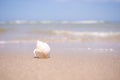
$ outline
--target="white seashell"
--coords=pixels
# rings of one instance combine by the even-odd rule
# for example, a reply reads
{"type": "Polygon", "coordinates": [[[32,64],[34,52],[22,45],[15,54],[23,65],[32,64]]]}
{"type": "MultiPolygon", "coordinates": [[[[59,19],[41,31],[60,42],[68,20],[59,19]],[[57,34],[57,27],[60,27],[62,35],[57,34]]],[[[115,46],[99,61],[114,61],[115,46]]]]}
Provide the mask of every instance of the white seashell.
{"type": "Polygon", "coordinates": [[[36,59],[37,58],[49,58],[50,56],[50,48],[48,44],[44,42],[38,40],[37,43],[36,47],[33,52],[36,59]]]}

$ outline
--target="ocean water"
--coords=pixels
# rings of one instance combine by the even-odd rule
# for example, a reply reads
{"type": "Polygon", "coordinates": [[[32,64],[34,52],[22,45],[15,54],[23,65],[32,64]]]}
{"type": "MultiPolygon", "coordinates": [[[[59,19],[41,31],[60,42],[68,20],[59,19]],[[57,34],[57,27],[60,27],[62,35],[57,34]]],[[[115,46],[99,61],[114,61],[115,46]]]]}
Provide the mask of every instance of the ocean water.
{"type": "Polygon", "coordinates": [[[93,23],[89,24],[85,23],[84,24],[80,23],[36,23],[38,22],[28,23],[30,22],[22,23],[18,22],[14,23],[9,23],[5,22],[7,23],[0,23],[0,45],[11,44],[21,44],[30,43],[34,43],[38,40],[44,41],[50,43],[57,43],[61,44],[58,46],[58,45],[55,47],[64,48],[68,48],[73,49],[75,48],[80,50],[85,49],[90,50],[107,51],[119,51],[120,45],[120,24],[118,23],[93,23]],[[64,46],[62,45],[63,43],[64,45],[64,46]]]}

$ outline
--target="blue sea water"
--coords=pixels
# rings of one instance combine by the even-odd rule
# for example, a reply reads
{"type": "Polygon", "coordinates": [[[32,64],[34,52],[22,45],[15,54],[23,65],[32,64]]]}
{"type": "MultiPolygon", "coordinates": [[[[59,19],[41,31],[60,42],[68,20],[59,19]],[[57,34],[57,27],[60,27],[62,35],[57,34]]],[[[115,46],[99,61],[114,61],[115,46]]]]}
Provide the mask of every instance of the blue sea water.
{"type": "Polygon", "coordinates": [[[72,49],[72,48],[92,50],[108,51],[112,51],[119,50],[120,46],[120,24],[118,23],[89,23],[91,24],[83,23],[85,24],[81,23],[40,23],[36,22],[28,23],[30,22],[19,23],[21,22],[13,23],[9,23],[5,22],[7,23],[0,23],[0,45],[11,44],[19,44],[34,43],[38,40],[44,41],[50,43],[54,43],[65,44],[63,47],[63,45],[59,45],[59,49],[60,47],[61,46],[63,48],[67,47],[68,48],[72,49]]]}

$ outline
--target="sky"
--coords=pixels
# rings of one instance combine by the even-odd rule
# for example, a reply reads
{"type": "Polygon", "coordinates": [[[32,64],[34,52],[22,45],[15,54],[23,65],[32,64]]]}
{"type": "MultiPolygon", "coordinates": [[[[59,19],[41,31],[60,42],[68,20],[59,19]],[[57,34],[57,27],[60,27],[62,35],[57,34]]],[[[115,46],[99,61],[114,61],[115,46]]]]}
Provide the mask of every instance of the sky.
{"type": "Polygon", "coordinates": [[[50,20],[54,21],[59,20],[76,21],[81,20],[100,20],[107,21],[120,22],[120,0],[0,0],[0,21],[6,21],[23,20],[34,20],[39,21],[44,20],[50,20]]]}

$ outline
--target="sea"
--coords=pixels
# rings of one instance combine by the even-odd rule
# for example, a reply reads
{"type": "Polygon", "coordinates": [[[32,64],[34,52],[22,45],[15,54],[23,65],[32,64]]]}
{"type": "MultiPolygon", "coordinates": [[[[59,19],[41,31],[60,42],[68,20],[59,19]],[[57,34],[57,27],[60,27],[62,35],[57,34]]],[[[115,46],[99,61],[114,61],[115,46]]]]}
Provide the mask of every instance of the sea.
{"type": "Polygon", "coordinates": [[[75,51],[75,49],[78,50],[93,50],[97,51],[112,52],[117,51],[118,54],[120,51],[120,23],[104,22],[87,22],[69,21],[9,21],[7,22],[0,22],[0,46],[6,45],[9,44],[19,45],[20,44],[35,44],[37,40],[43,41],[49,43],[50,45],[55,47],[55,49],[57,48],[66,49],[70,49],[75,51]]]}

